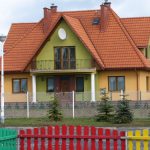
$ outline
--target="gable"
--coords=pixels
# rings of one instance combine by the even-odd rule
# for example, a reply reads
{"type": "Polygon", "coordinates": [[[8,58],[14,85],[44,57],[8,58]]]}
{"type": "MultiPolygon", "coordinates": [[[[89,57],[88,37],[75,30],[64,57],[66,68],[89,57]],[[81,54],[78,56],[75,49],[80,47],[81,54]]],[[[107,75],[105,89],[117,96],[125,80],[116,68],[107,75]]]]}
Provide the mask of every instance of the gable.
{"type": "Polygon", "coordinates": [[[63,21],[63,18],[57,27],[54,31],[52,35],[49,38],[45,45],[41,50],[39,54],[38,55],[37,54],[36,61],[45,60],[54,60],[54,48],[56,47],[71,46],[75,47],[76,55],[76,59],[84,59],[82,60],[88,59],[92,59],[92,57],[88,50],[85,47],[79,39],[67,24],[64,19],[63,21]],[[61,40],[58,36],[58,30],[61,28],[65,29],[65,30],[67,34],[67,36],[66,40],[61,40]]]}

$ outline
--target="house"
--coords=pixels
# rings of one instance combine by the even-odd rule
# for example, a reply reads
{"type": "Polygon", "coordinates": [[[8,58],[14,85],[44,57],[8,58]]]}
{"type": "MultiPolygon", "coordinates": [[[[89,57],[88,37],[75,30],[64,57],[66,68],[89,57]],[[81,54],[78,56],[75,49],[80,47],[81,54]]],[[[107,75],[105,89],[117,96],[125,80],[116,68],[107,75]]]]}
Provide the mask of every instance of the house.
{"type": "Polygon", "coordinates": [[[50,8],[44,8],[44,17],[39,22],[33,23],[14,23],[11,27],[4,47],[5,51],[5,94],[5,102],[25,102],[24,93],[28,91],[32,96],[32,102],[49,100],[54,97],[56,93],[60,93],[60,99],[69,99],[69,93],[75,90],[76,100],[89,100],[94,101],[99,100],[101,90],[105,89],[113,96],[113,100],[118,100],[120,91],[130,92],[132,101],[140,98],[143,91],[144,100],[148,100],[150,96],[149,92],[150,88],[150,64],[149,60],[150,56],[150,17],[128,18],[120,18],[111,7],[111,2],[106,2],[102,4],[98,10],[76,11],[71,11],[61,12],[57,10],[57,6],[52,5],[50,8]]]}

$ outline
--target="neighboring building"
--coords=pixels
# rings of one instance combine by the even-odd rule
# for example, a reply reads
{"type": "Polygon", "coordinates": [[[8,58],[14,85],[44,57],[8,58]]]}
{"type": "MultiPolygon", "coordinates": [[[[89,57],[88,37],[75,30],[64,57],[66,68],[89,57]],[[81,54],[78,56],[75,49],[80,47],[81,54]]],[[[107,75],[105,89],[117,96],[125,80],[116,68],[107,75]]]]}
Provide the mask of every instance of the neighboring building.
{"type": "MultiPolygon", "coordinates": [[[[76,100],[82,100],[84,99],[94,101],[99,100],[100,94],[100,90],[104,88],[109,92],[112,91],[114,101],[115,100],[119,99],[118,94],[121,90],[128,92],[135,92],[131,99],[135,100],[139,99],[141,95],[137,94],[141,91],[147,93],[150,89],[150,65],[149,61],[150,55],[150,17],[132,18],[121,18],[111,9],[111,3],[105,3],[101,5],[99,10],[75,11],[61,12],[57,11],[57,6],[51,6],[51,8],[44,8],[44,17],[38,23],[16,23],[11,26],[5,45],[5,90],[6,96],[5,101],[17,102],[25,101],[24,97],[24,92],[28,91],[32,94],[33,102],[38,101],[51,99],[55,93],[61,93],[61,99],[66,99],[68,98],[64,92],[69,92],[76,91],[76,100]]],[[[150,94],[148,94],[144,99],[150,99],[150,94]]]]}

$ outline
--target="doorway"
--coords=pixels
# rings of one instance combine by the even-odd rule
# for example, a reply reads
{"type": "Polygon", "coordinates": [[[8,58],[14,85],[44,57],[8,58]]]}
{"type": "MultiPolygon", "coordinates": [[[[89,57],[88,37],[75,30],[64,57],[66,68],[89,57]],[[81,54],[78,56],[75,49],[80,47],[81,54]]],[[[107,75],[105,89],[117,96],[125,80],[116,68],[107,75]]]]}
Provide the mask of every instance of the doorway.
{"type": "Polygon", "coordinates": [[[62,76],[60,79],[60,91],[63,92],[70,92],[70,88],[71,90],[70,85],[70,76],[62,76]]]}

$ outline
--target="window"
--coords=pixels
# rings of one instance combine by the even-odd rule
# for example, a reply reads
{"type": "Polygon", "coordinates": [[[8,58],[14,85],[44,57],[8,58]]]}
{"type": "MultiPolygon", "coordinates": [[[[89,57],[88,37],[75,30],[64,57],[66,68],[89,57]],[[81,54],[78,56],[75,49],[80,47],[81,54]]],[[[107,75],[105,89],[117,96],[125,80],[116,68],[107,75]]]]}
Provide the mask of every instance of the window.
{"type": "Polygon", "coordinates": [[[54,51],[56,52],[54,52],[55,54],[55,69],[75,69],[75,48],[73,47],[56,47],[54,51]]]}
{"type": "Polygon", "coordinates": [[[54,78],[52,77],[50,78],[48,78],[47,81],[47,92],[54,92],[54,78]]]}
{"type": "Polygon", "coordinates": [[[119,77],[112,76],[110,77],[108,77],[109,82],[108,80],[109,84],[108,82],[109,86],[109,91],[118,91],[125,90],[125,77],[122,76],[122,77],[117,76],[119,77]]]}
{"type": "Polygon", "coordinates": [[[146,48],[139,48],[139,49],[143,55],[147,58],[148,58],[148,49],[146,48]]]}
{"type": "Polygon", "coordinates": [[[147,76],[146,79],[146,90],[149,91],[150,91],[150,77],[147,76]]]}
{"type": "Polygon", "coordinates": [[[98,25],[100,23],[100,19],[98,18],[93,18],[92,24],[94,25],[98,25]]]}
{"type": "Polygon", "coordinates": [[[79,92],[84,92],[84,77],[76,77],[76,91],[79,92]]]}
{"type": "Polygon", "coordinates": [[[27,79],[13,79],[13,86],[12,84],[13,93],[26,93],[27,91],[27,79]]]}

